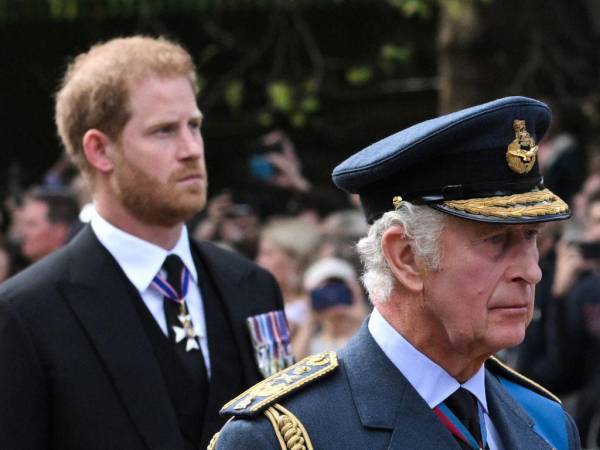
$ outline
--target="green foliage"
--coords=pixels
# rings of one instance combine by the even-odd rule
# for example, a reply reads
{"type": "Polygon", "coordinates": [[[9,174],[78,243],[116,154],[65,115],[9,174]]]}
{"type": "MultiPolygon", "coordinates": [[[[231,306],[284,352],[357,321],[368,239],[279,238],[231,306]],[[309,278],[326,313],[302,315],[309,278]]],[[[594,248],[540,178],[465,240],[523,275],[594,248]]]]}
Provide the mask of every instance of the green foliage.
{"type": "MultiPolygon", "coordinates": [[[[154,14],[167,13],[202,13],[219,10],[268,9],[280,7],[306,8],[317,5],[338,5],[345,0],[264,0],[17,0],[0,0],[0,21],[10,20],[47,19],[59,21],[63,20],[70,21],[85,18],[129,17],[150,11],[154,14]]],[[[474,1],[479,1],[488,3],[494,0],[385,0],[386,4],[398,10],[407,17],[430,18],[435,8],[440,5],[449,8],[453,12],[460,13],[463,4],[474,1]]],[[[349,0],[344,1],[349,4],[349,0]]]]}
{"type": "Polygon", "coordinates": [[[390,75],[398,65],[402,65],[408,63],[412,57],[413,53],[412,45],[406,44],[395,44],[388,41],[381,46],[379,54],[379,64],[384,73],[390,75]]]}
{"type": "Polygon", "coordinates": [[[460,17],[463,13],[465,7],[470,5],[477,1],[489,3],[492,0],[438,0],[441,6],[445,8],[449,15],[456,18],[460,17]]]}
{"type": "Polygon", "coordinates": [[[305,126],[307,122],[307,118],[306,114],[297,111],[292,114],[290,118],[290,122],[293,127],[297,128],[301,128],[305,126]]]}
{"type": "Polygon", "coordinates": [[[207,82],[206,77],[205,77],[202,75],[197,73],[196,75],[197,79],[198,89],[198,94],[201,95],[204,91],[206,87],[207,82]]]}
{"type": "Polygon", "coordinates": [[[275,81],[267,85],[267,94],[274,109],[283,112],[291,112],[293,105],[293,96],[292,87],[285,81],[275,81]]]}
{"type": "Polygon", "coordinates": [[[389,4],[402,12],[405,16],[410,17],[430,18],[435,8],[441,6],[447,9],[448,13],[456,17],[460,16],[464,11],[465,7],[475,2],[487,3],[488,4],[493,2],[495,0],[387,0],[388,4],[389,4]]]}
{"type": "Polygon", "coordinates": [[[346,75],[346,79],[349,84],[354,85],[363,85],[369,82],[373,77],[373,71],[372,67],[365,65],[353,67],[347,70],[346,75]]]}
{"type": "Polygon", "coordinates": [[[62,18],[63,19],[72,20],[78,17],[79,13],[79,0],[48,0],[49,14],[51,18],[58,19],[62,18]]]}
{"type": "Polygon", "coordinates": [[[202,66],[210,62],[213,58],[219,54],[219,48],[215,43],[210,43],[205,45],[199,53],[196,59],[198,66],[202,66]]]}
{"type": "Polygon", "coordinates": [[[320,106],[319,98],[313,95],[310,95],[301,100],[299,105],[301,110],[306,113],[313,113],[317,112],[320,106]]]}
{"type": "Polygon", "coordinates": [[[257,116],[257,121],[259,125],[265,128],[269,128],[273,126],[274,120],[273,115],[269,112],[265,111],[261,111],[257,116]]]}
{"type": "Polygon", "coordinates": [[[230,110],[234,113],[238,113],[242,106],[244,99],[244,86],[241,80],[237,79],[229,82],[225,88],[224,94],[224,98],[226,103],[230,110]]]}
{"type": "MultiPolygon", "coordinates": [[[[165,25],[174,16],[190,18],[197,17],[199,27],[208,31],[199,34],[206,41],[194,51],[193,57],[198,67],[199,96],[203,109],[208,113],[212,107],[224,106],[233,117],[249,113],[261,126],[271,127],[275,119],[287,121],[291,126],[300,128],[308,125],[323,109],[325,92],[334,92],[338,95],[359,95],[381,82],[399,75],[413,58],[413,47],[392,35],[374,46],[375,50],[357,56],[359,52],[340,55],[322,49],[323,30],[311,28],[311,14],[304,14],[312,8],[334,9],[353,6],[354,0],[20,0],[18,9],[6,7],[14,0],[0,0],[0,21],[22,21],[44,19],[52,22],[93,20],[98,23],[116,19],[138,19],[141,32],[169,32],[165,25]],[[260,26],[240,24],[230,19],[236,16],[260,17],[260,26]]],[[[430,17],[431,8],[440,0],[387,0],[367,8],[385,14],[393,13],[402,21],[402,16],[397,9],[404,15],[430,17]]]]}
{"type": "Polygon", "coordinates": [[[282,114],[288,117],[290,123],[293,127],[302,128],[307,124],[309,116],[318,112],[320,108],[320,102],[314,81],[308,80],[301,83],[294,83],[287,81],[279,80],[268,84],[266,89],[269,100],[269,105],[270,112],[263,111],[258,117],[258,122],[263,126],[270,126],[273,122],[273,113],[282,114]]]}
{"type": "MultiPolygon", "coordinates": [[[[428,18],[431,16],[433,7],[435,6],[436,0],[387,0],[388,4],[398,9],[405,15],[408,17],[418,16],[416,17],[428,18]]],[[[445,0],[438,0],[443,1],[445,0]]]]}
{"type": "Polygon", "coordinates": [[[313,94],[317,93],[319,86],[318,87],[318,83],[314,78],[310,78],[306,80],[305,80],[303,84],[303,88],[305,93],[308,94],[313,94]]]}

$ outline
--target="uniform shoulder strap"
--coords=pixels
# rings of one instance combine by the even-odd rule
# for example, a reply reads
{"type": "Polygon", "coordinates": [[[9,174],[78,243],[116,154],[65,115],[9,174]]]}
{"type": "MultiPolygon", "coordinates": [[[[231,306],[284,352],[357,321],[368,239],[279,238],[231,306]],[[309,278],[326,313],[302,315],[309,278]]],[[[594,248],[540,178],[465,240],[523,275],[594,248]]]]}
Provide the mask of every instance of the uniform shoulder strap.
{"type": "Polygon", "coordinates": [[[535,392],[561,405],[561,400],[555,395],[544,387],[508,366],[495,357],[490,357],[485,364],[486,368],[496,375],[503,378],[511,381],[535,392]]]}
{"type": "Polygon", "coordinates": [[[333,351],[329,351],[310,356],[291,366],[269,377],[250,388],[223,406],[219,414],[230,415],[237,417],[250,418],[255,416],[279,400],[296,392],[335,370],[338,366],[337,354],[333,351]]]}

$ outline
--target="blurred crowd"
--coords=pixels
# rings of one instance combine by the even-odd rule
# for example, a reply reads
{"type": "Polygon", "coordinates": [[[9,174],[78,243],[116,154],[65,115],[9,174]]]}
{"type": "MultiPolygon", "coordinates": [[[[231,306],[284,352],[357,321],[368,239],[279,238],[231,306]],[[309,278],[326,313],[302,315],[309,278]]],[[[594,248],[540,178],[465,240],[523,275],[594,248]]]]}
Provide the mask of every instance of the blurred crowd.
{"type": "MultiPolygon", "coordinates": [[[[206,209],[189,223],[190,234],[197,239],[209,240],[252,259],[272,273],[281,288],[292,338],[292,349],[296,360],[314,352],[338,349],[355,333],[371,308],[360,282],[360,264],[354,246],[369,229],[354,197],[340,200],[316,187],[303,175],[301,161],[293,144],[283,132],[275,131],[261,137],[266,151],[252,156],[249,165],[256,178],[268,186],[289,192],[284,201],[265,209],[241,196],[233,187],[210,198],[206,209]]],[[[587,158],[574,135],[553,130],[540,145],[539,161],[547,186],[570,204],[573,215],[570,221],[550,223],[543,228],[538,244],[543,278],[536,291],[534,316],[524,343],[499,355],[507,363],[560,396],[575,417],[585,446],[597,448],[600,431],[600,159],[587,150],[587,158]]],[[[46,175],[40,184],[5,199],[4,235],[0,240],[0,281],[64,245],[89,220],[91,207],[89,193],[82,179],[65,160],[60,160],[46,175]]]]}

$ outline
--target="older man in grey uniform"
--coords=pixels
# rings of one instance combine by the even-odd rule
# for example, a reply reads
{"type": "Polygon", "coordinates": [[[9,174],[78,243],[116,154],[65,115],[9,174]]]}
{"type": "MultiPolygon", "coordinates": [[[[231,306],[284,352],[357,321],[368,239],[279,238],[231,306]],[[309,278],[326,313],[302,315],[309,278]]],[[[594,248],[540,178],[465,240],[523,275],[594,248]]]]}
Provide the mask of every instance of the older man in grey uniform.
{"type": "Polygon", "coordinates": [[[240,449],[432,449],[544,450],[580,448],[579,437],[573,421],[551,393],[502,365],[493,355],[501,349],[519,344],[532,317],[535,284],[541,279],[536,238],[542,222],[569,218],[568,205],[544,187],[536,159],[537,145],[550,123],[550,110],[543,103],[524,97],[508,97],[421,123],[378,142],[346,160],[333,173],[334,182],[345,191],[358,193],[372,228],[358,246],[365,268],[363,280],[376,309],[357,335],[339,354],[328,352],[310,357],[262,382],[229,402],[222,411],[235,416],[213,440],[211,446],[219,450],[240,449]]]}

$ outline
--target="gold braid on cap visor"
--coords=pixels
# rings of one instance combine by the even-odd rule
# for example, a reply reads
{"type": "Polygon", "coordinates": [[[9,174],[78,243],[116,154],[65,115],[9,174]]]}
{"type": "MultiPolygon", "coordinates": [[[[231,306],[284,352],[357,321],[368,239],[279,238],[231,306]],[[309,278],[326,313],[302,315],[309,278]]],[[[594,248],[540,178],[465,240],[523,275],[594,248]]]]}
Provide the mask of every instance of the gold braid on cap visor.
{"type": "Polygon", "coordinates": [[[564,201],[547,189],[536,191],[505,196],[492,197],[447,201],[443,204],[450,208],[472,214],[495,217],[506,218],[516,218],[548,215],[565,213],[569,210],[568,206],[564,201]]]}

